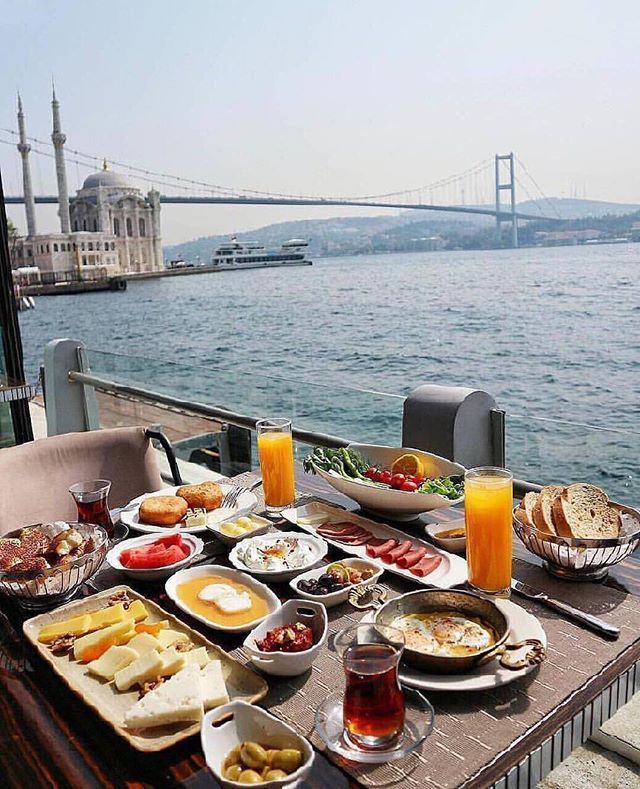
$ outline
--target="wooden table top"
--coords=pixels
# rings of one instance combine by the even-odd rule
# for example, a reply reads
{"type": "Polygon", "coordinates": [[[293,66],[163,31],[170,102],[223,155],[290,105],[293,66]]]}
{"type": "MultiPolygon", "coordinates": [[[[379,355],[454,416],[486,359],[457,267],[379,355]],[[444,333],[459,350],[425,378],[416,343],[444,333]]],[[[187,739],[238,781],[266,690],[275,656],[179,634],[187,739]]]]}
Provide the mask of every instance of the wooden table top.
{"type": "MultiPolygon", "coordinates": [[[[22,623],[29,615],[0,598],[0,719],[4,743],[0,751],[0,767],[7,786],[105,787],[110,786],[144,787],[155,786],[205,787],[218,785],[206,767],[198,738],[194,737],[159,754],[143,754],[135,751],[116,735],[79,700],[42,660],[22,636],[22,623]]],[[[357,784],[319,752],[310,776],[304,786],[340,788],[357,784]]],[[[640,562],[631,559],[624,562],[612,571],[606,583],[615,589],[640,595],[640,562]]],[[[327,486],[322,479],[301,474],[298,481],[298,492],[317,496],[354,510],[354,503],[327,486]]],[[[184,618],[167,598],[162,584],[132,584],[141,593],[184,618]]],[[[221,637],[191,619],[189,623],[227,650],[237,648],[243,638],[221,637]]],[[[108,569],[99,573],[95,584],[101,588],[123,582],[121,576],[108,569]]],[[[469,786],[486,785],[486,779],[496,780],[504,773],[503,764],[508,754],[504,754],[495,771],[484,774],[484,785],[471,782],[469,786]]],[[[610,681],[610,675],[626,670],[626,662],[611,666],[602,683],[610,681]]],[[[516,556],[531,562],[535,559],[516,543],[516,556]]],[[[220,544],[214,541],[206,544],[211,556],[220,561],[214,551],[220,550],[220,544]]],[[[527,751],[524,745],[511,757],[516,761],[521,760],[527,751]]],[[[634,655],[628,655],[629,660],[638,660],[639,640],[634,643],[634,655]]],[[[576,699],[573,704],[578,709],[586,700],[576,699]]],[[[565,711],[570,718],[572,706],[565,711]]]]}

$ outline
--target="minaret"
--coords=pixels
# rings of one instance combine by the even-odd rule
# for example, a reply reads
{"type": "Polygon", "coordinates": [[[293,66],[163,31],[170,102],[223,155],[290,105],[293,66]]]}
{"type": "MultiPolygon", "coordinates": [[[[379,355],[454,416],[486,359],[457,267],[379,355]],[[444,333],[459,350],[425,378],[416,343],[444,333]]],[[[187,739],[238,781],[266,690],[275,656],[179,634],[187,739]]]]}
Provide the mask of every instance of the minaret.
{"type": "Polygon", "coordinates": [[[35,205],[30,171],[29,158],[29,154],[31,147],[27,142],[25,123],[21,99],[18,93],[18,117],[19,137],[20,141],[17,147],[22,158],[23,180],[23,189],[27,226],[27,235],[32,236],[36,235],[35,205]]]}
{"type": "Polygon", "coordinates": [[[53,87],[52,109],[53,115],[53,132],[51,137],[55,151],[55,160],[58,189],[58,197],[60,224],[62,233],[70,233],[69,201],[64,154],[64,145],[66,137],[61,130],[59,103],[56,98],[55,87],[53,87]]]}

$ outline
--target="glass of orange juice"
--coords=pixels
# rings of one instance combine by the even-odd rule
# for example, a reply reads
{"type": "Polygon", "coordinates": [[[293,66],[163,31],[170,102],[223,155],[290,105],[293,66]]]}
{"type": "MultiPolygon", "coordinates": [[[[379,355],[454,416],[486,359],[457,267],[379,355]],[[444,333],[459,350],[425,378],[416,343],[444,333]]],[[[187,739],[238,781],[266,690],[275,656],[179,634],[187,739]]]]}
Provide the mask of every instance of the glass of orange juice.
{"type": "Polygon", "coordinates": [[[256,423],[258,450],[266,508],[268,513],[277,513],[294,503],[295,495],[295,485],[293,452],[292,429],[291,421],[284,419],[262,419],[256,423]]]}
{"type": "Polygon", "coordinates": [[[512,576],[512,533],[513,475],[505,469],[493,467],[481,467],[466,471],[465,477],[465,510],[468,574],[469,585],[480,591],[498,596],[509,596],[512,576]]]}

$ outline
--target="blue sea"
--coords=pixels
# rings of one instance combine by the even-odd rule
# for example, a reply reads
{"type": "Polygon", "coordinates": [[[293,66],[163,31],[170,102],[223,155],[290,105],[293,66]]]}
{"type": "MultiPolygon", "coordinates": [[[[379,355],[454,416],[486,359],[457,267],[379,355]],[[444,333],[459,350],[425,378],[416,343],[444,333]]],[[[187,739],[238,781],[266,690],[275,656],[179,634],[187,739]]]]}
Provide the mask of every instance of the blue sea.
{"type": "Polygon", "coordinates": [[[312,267],[225,272],[130,283],[127,291],[37,298],[36,310],[20,314],[28,377],[35,378],[46,342],[57,337],[75,337],[100,353],[89,354],[95,371],[250,414],[288,414],[300,425],[362,441],[399,443],[403,396],[423,382],[469,386],[488,390],[507,412],[508,464],[517,477],[543,482],[594,481],[624,502],[640,504],[638,441],[640,429],[640,244],[492,251],[436,252],[319,259],[312,267]]]}

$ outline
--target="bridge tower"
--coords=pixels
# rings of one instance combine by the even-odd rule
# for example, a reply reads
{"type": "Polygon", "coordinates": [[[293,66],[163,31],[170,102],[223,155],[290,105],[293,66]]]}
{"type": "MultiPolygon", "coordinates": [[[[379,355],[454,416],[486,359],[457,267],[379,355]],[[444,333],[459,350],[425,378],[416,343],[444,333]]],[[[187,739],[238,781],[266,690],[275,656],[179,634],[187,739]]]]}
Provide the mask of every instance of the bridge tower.
{"type": "Polygon", "coordinates": [[[31,177],[29,161],[29,154],[31,147],[27,141],[25,122],[21,98],[18,93],[18,111],[17,115],[19,132],[19,142],[17,147],[22,159],[23,181],[23,189],[27,227],[27,236],[32,236],[36,235],[36,228],[35,205],[31,177]]]}
{"type": "Polygon", "coordinates": [[[501,241],[501,220],[500,216],[501,208],[501,191],[506,190],[510,192],[511,221],[512,233],[512,248],[518,248],[518,232],[516,210],[514,158],[513,151],[509,154],[505,155],[495,155],[495,190],[496,228],[496,243],[499,245],[501,241]],[[504,167],[500,165],[503,161],[508,163],[508,180],[502,180],[504,167]]]}

